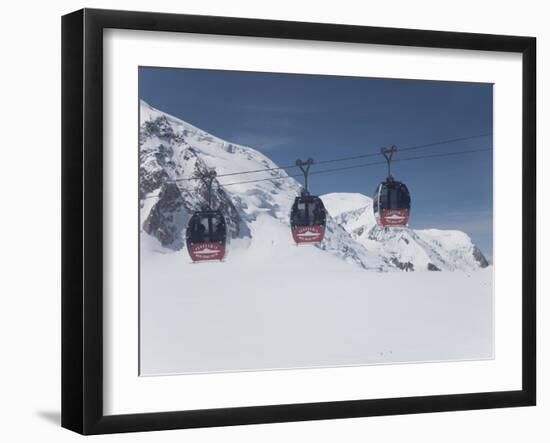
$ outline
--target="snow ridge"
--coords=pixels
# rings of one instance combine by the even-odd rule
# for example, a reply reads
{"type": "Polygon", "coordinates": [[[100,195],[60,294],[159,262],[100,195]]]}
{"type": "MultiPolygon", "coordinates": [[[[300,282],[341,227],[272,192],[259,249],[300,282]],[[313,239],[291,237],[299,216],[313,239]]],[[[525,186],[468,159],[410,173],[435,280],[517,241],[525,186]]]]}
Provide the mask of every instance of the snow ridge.
{"type": "Polygon", "coordinates": [[[327,210],[335,219],[356,241],[364,246],[369,250],[374,250],[386,258],[397,268],[407,271],[421,270],[440,271],[452,271],[457,270],[470,271],[488,266],[488,262],[480,251],[473,243],[469,236],[463,232],[454,230],[441,230],[435,229],[415,230],[407,227],[397,228],[380,227],[376,223],[372,209],[372,198],[360,194],[332,193],[321,196],[327,210]]]}

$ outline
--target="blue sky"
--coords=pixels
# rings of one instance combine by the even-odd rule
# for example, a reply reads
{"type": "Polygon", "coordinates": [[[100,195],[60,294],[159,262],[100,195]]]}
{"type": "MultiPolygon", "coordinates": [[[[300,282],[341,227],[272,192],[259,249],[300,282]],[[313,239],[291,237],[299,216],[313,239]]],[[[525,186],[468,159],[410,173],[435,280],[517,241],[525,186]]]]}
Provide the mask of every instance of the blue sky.
{"type": "MultiPolygon", "coordinates": [[[[178,117],[212,134],[229,141],[254,147],[281,165],[293,164],[297,158],[323,160],[378,152],[380,147],[393,145],[404,147],[492,132],[492,113],[493,93],[491,84],[380,79],[348,77],[280,74],[142,67],[140,71],[140,97],[154,107],[178,117]]],[[[492,151],[457,156],[396,163],[391,167],[395,178],[406,183],[412,195],[411,228],[459,229],[468,233],[488,258],[492,258],[492,151]]],[[[372,196],[376,186],[386,175],[386,166],[380,165],[310,177],[310,191],[317,194],[332,192],[358,192],[372,196]]],[[[396,154],[395,158],[492,147],[492,136],[396,154]]],[[[354,162],[334,164],[346,167],[354,162]]],[[[359,162],[370,162],[378,159],[366,159],[359,162]]]]}

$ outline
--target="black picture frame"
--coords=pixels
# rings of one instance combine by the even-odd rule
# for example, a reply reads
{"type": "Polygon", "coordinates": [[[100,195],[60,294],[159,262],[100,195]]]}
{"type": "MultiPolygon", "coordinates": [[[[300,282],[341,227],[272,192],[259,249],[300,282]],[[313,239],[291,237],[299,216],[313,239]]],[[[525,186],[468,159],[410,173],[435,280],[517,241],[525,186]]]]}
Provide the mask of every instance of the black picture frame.
{"type": "Polygon", "coordinates": [[[536,82],[536,38],[524,37],[386,28],[173,14],[83,9],[64,16],[62,20],[62,426],[82,434],[95,434],[294,421],[525,406],[536,405],[536,82]],[[103,274],[103,166],[103,87],[103,30],[108,28],[325,41],[510,52],[522,54],[523,73],[522,124],[523,190],[522,231],[522,389],[514,391],[466,393],[462,394],[262,406],[121,415],[103,415],[103,300],[102,296],[103,274]]]}

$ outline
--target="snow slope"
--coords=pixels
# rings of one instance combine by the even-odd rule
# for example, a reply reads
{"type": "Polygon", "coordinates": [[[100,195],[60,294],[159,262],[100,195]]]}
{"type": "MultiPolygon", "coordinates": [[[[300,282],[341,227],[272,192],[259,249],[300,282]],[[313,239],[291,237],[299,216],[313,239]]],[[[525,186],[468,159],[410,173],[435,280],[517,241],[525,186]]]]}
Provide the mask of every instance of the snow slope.
{"type": "Polygon", "coordinates": [[[253,226],[261,230],[274,227],[275,237],[252,243],[249,249],[235,249],[225,263],[193,264],[175,253],[154,253],[156,239],[144,234],[145,250],[142,254],[140,326],[141,375],[152,375],[362,365],[407,362],[487,359],[493,357],[492,267],[471,272],[366,272],[316,248],[300,247],[301,256],[297,259],[294,246],[288,244],[285,232],[278,230],[272,217],[260,216],[253,226]]]}

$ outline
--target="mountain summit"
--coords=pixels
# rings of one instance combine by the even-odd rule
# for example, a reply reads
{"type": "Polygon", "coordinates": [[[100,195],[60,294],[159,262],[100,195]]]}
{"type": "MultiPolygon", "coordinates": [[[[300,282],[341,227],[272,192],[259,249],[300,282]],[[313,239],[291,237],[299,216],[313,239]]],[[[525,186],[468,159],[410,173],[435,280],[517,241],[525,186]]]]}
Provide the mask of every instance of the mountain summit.
{"type": "Polygon", "coordinates": [[[226,218],[230,240],[228,260],[262,256],[275,260],[297,260],[297,265],[303,264],[300,254],[316,260],[340,260],[362,268],[383,271],[456,270],[469,271],[489,265],[482,253],[465,233],[458,231],[430,230],[415,230],[407,228],[382,228],[377,226],[372,211],[372,199],[362,194],[333,193],[321,196],[328,212],[325,240],[315,247],[297,247],[293,245],[289,224],[289,214],[294,198],[300,193],[301,185],[283,170],[263,170],[278,167],[268,157],[254,149],[225,141],[177,118],[156,109],[141,100],[139,143],[140,147],[139,192],[142,235],[156,238],[155,250],[167,253],[186,253],[184,237],[186,224],[193,211],[202,209],[207,199],[207,189],[196,177],[197,173],[214,168],[218,176],[214,182],[212,200],[213,207],[222,211],[226,218]],[[241,171],[259,171],[251,173],[232,175],[241,171]]]}

